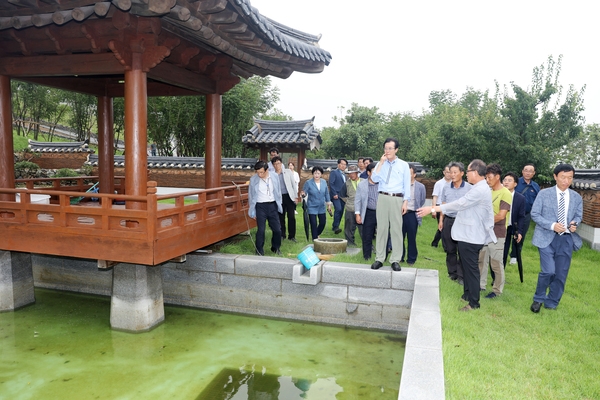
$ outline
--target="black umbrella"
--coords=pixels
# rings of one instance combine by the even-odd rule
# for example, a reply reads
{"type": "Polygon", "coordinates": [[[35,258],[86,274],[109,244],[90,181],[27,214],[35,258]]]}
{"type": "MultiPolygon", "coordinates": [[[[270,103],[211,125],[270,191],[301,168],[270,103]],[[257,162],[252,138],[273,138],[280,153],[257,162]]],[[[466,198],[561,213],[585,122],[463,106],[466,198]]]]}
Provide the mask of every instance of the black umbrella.
{"type": "Polygon", "coordinates": [[[306,198],[306,196],[303,196],[302,201],[303,216],[304,222],[304,227],[307,241],[309,240],[309,236],[310,222],[309,218],[308,209],[306,198]]]}
{"type": "Polygon", "coordinates": [[[512,239],[513,241],[513,246],[516,250],[517,261],[520,279],[521,283],[523,283],[523,266],[521,252],[521,248],[519,244],[517,243],[517,239],[518,235],[514,234],[512,239]]]}

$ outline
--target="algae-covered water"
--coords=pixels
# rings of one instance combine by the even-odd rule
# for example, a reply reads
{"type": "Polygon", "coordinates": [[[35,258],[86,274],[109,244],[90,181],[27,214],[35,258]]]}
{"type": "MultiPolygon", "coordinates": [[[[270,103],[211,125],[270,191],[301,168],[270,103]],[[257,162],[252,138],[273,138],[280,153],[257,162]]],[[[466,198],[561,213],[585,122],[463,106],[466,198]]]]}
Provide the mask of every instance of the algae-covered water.
{"type": "Polygon", "coordinates": [[[113,331],[109,327],[110,298],[41,289],[36,289],[36,303],[13,312],[0,313],[0,399],[7,399],[245,399],[318,399],[397,399],[404,351],[404,337],[387,333],[258,318],[178,307],[165,306],[165,322],[150,332],[135,334],[113,331]]]}

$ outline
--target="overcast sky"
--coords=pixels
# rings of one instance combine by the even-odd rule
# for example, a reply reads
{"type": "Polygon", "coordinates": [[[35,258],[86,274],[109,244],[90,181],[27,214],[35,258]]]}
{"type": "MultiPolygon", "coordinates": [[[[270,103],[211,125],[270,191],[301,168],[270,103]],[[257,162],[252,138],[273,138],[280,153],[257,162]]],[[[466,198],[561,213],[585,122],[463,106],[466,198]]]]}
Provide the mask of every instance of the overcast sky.
{"type": "Polygon", "coordinates": [[[600,37],[597,21],[599,7],[592,1],[569,1],[507,0],[501,1],[401,0],[251,0],[252,5],[263,15],[298,30],[322,36],[320,46],[331,53],[332,61],[321,74],[306,74],[295,72],[286,80],[272,78],[272,83],[280,88],[280,100],[276,107],[295,119],[315,118],[316,127],[338,126],[331,118],[343,114],[354,103],[369,107],[378,107],[381,112],[413,112],[420,115],[428,106],[429,92],[449,89],[459,96],[469,87],[479,90],[489,89],[492,96],[495,91],[495,79],[502,86],[513,82],[524,88],[530,87],[533,68],[546,63],[548,56],[563,57],[559,80],[565,93],[571,83],[578,90],[586,84],[584,99],[586,123],[600,123],[600,68],[597,42],[600,37]]]}

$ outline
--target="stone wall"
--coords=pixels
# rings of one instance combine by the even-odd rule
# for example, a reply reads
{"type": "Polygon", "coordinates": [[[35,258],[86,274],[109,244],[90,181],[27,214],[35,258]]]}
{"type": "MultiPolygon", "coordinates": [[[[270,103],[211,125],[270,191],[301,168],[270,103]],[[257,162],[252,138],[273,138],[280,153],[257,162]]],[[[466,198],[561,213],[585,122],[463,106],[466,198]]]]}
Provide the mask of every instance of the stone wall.
{"type": "MultiPolygon", "coordinates": [[[[406,268],[399,272],[380,270],[371,270],[368,265],[322,262],[307,272],[297,260],[282,258],[217,254],[212,255],[188,254],[186,263],[166,263],[161,266],[163,281],[163,294],[165,303],[215,310],[347,326],[407,332],[417,269],[406,268]]],[[[113,270],[98,270],[96,261],[41,255],[32,255],[35,286],[41,287],[104,295],[111,295],[113,270]]]]}
{"type": "Polygon", "coordinates": [[[78,153],[33,153],[36,155],[29,160],[43,169],[60,169],[65,168],[76,169],[80,169],[87,160],[88,156],[88,152],[82,152],[78,153]]]}

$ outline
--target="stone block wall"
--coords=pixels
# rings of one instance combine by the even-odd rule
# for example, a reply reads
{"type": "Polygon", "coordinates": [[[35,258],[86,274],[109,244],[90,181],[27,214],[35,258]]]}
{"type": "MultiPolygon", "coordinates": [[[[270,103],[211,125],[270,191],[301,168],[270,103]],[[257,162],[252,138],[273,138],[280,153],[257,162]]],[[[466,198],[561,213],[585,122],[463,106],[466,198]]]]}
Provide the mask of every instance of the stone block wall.
{"type": "Polygon", "coordinates": [[[63,168],[78,169],[82,168],[88,157],[88,153],[84,152],[79,153],[35,153],[35,156],[30,161],[36,164],[43,169],[61,169],[63,168]]]}
{"type": "MultiPolygon", "coordinates": [[[[373,270],[367,265],[326,262],[319,264],[317,280],[311,282],[294,279],[294,267],[298,265],[297,260],[283,258],[216,254],[188,254],[185,263],[166,263],[156,267],[162,269],[164,303],[215,310],[329,324],[403,332],[407,332],[417,269],[406,268],[399,272],[388,270],[373,270]]],[[[35,286],[41,287],[106,295],[111,295],[113,270],[98,270],[96,261],[40,255],[32,255],[35,286]]]]}

